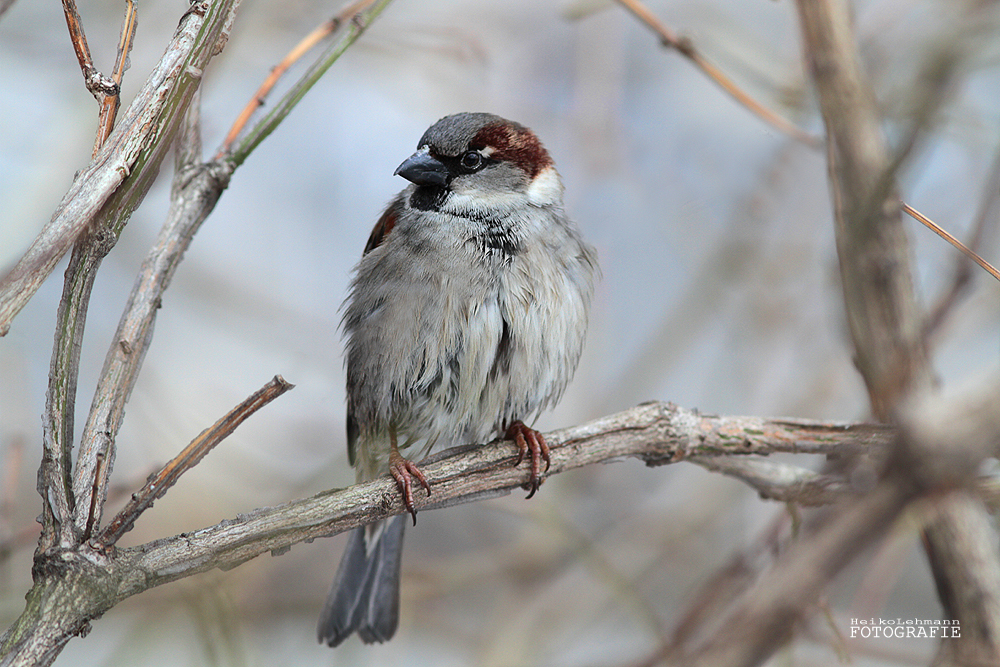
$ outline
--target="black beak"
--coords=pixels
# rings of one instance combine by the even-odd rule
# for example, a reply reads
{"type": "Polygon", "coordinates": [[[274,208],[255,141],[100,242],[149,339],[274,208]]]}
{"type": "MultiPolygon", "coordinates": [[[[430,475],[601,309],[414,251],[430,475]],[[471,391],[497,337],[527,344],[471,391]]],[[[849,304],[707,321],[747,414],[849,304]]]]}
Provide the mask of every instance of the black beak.
{"type": "Polygon", "coordinates": [[[418,151],[404,161],[395,171],[393,175],[399,175],[419,186],[443,186],[447,184],[450,176],[447,166],[429,153],[426,148],[418,151]]]}

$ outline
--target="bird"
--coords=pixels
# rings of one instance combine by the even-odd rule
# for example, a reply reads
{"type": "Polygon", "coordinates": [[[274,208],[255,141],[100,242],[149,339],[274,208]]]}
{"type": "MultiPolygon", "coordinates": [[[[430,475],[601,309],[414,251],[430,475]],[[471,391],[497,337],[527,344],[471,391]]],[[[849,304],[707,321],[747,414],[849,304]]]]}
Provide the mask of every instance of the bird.
{"type": "MultiPolygon", "coordinates": [[[[343,308],[347,386],[347,449],[359,482],[391,474],[415,525],[414,490],[432,494],[427,480],[406,450],[418,461],[434,447],[481,443],[496,437],[514,441],[518,450],[515,466],[529,458],[528,498],[534,496],[551,461],[546,438],[529,426],[542,411],[557,404],[576,369],[584,343],[598,267],[596,252],[563,209],[563,183],[547,150],[531,129],[491,113],[463,113],[446,116],[427,128],[415,150],[394,172],[410,182],[388,205],[374,227],[355,270],[343,308]]],[[[352,531],[318,624],[318,641],[336,647],[355,631],[365,644],[388,641],[398,628],[401,555],[406,513],[352,531]]]]}

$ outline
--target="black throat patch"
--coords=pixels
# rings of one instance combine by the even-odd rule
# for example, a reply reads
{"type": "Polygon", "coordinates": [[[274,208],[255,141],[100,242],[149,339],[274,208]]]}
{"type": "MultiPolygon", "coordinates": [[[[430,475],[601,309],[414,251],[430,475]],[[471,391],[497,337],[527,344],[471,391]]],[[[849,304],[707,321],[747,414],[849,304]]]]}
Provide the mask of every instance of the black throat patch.
{"type": "Polygon", "coordinates": [[[416,188],[410,198],[410,206],[416,209],[426,211],[438,211],[446,199],[448,192],[447,186],[421,186],[416,188]]]}

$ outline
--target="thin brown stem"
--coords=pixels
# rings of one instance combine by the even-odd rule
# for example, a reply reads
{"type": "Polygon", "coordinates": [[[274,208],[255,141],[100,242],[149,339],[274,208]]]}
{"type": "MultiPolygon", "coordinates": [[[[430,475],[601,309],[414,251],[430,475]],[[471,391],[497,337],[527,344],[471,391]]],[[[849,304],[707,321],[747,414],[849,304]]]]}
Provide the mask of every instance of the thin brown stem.
{"type": "Polygon", "coordinates": [[[973,261],[986,271],[997,280],[1000,281],[1000,272],[984,259],[951,234],[939,226],[927,217],[909,205],[902,202],[903,211],[926,226],[961,252],[967,257],[973,261]]]}
{"type": "Polygon", "coordinates": [[[757,101],[737,85],[720,69],[709,62],[699,53],[690,39],[680,37],[665,25],[639,0],[617,0],[620,4],[659,36],[661,44],[676,51],[686,58],[735,100],[774,128],[796,140],[816,149],[822,145],[822,140],[804,131],[757,101]]]}
{"type": "MultiPolygon", "coordinates": [[[[943,291],[925,318],[923,333],[925,339],[930,339],[945,320],[963,292],[972,280],[972,263],[962,256],[957,256],[955,262],[950,286],[943,291]]],[[[991,169],[984,182],[983,192],[973,229],[966,246],[972,251],[977,252],[989,223],[997,220],[995,213],[997,203],[1000,199],[1000,150],[995,155],[991,169]]]]}
{"type": "Polygon", "coordinates": [[[256,110],[263,105],[267,97],[282,76],[309,51],[324,39],[335,32],[344,22],[365,9],[375,0],[359,0],[346,7],[335,16],[323,22],[303,39],[276,65],[272,68],[269,74],[239,115],[228,132],[216,157],[218,159],[231,150],[232,146],[256,110]]]}
{"type": "Polygon", "coordinates": [[[272,380],[221,418],[211,427],[205,430],[174,458],[148,479],[145,485],[138,491],[100,534],[97,543],[102,549],[114,545],[125,532],[129,531],[142,513],[152,505],[155,500],[162,497],[181,475],[193,467],[250,416],[278,397],[294,387],[280,376],[275,376],[272,380]]]}
{"type": "Polygon", "coordinates": [[[87,89],[98,99],[104,94],[107,81],[94,66],[91,54],[84,30],[81,18],[76,6],[75,0],[62,0],[63,8],[71,40],[87,89]]]}
{"type": "Polygon", "coordinates": [[[124,73],[134,41],[137,24],[137,8],[134,0],[126,0],[126,8],[124,16],[115,64],[111,78],[115,85],[113,94],[106,94],[101,101],[101,109],[93,153],[97,153],[107,139],[114,127],[120,105],[120,91],[124,73]]]}

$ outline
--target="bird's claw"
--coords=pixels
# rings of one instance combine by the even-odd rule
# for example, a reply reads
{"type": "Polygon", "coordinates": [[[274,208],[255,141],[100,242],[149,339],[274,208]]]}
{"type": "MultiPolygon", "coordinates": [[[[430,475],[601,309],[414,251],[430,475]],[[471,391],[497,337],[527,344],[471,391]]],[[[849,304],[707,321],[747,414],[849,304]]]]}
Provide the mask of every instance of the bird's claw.
{"type": "Polygon", "coordinates": [[[514,466],[519,466],[526,454],[530,452],[531,458],[531,472],[529,480],[529,493],[527,498],[531,498],[538,489],[541,483],[541,461],[545,460],[545,472],[550,468],[550,451],[543,435],[539,432],[530,428],[519,420],[513,422],[507,429],[505,435],[506,439],[514,441],[518,449],[518,456],[514,466]]]}
{"type": "Polygon", "coordinates": [[[416,465],[396,452],[390,454],[389,469],[399,488],[405,508],[410,512],[415,526],[416,520],[416,510],[414,506],[412,479],[415,476],[419,483],[427,492],[428,497],[431,493],[429,484],[424,475],[416,465]]]}

